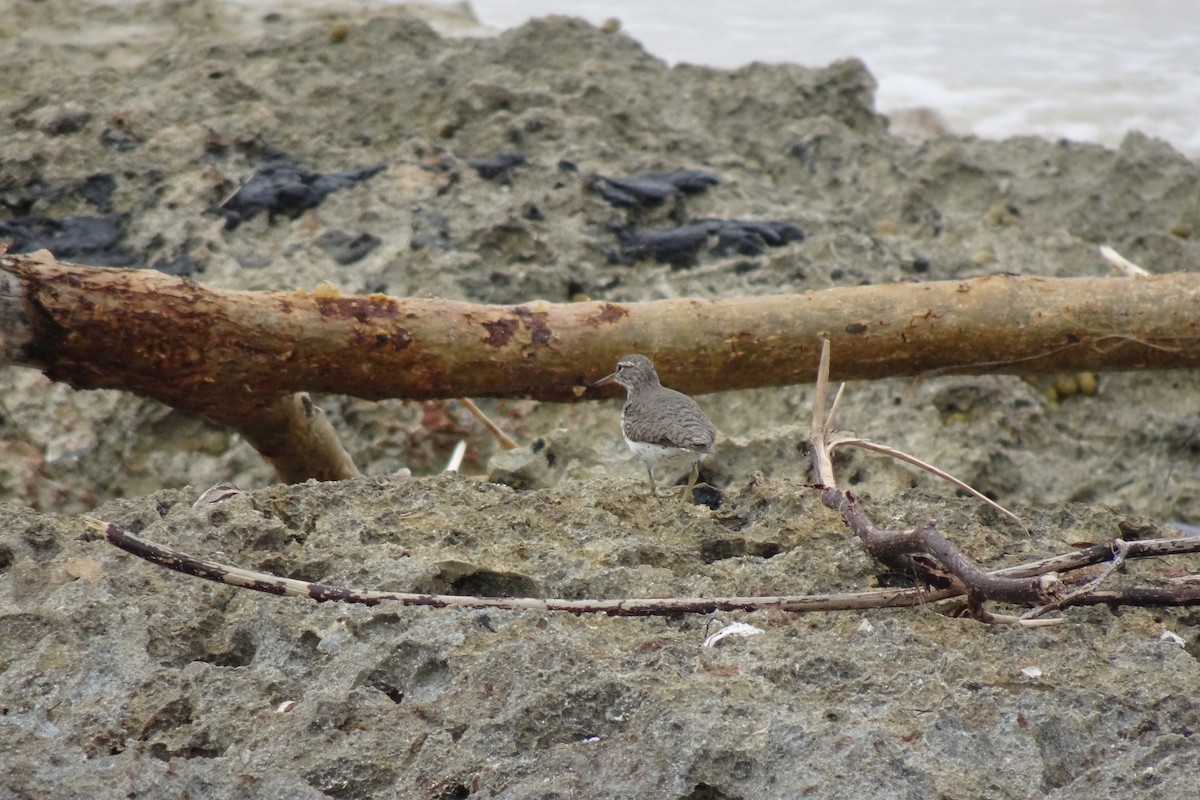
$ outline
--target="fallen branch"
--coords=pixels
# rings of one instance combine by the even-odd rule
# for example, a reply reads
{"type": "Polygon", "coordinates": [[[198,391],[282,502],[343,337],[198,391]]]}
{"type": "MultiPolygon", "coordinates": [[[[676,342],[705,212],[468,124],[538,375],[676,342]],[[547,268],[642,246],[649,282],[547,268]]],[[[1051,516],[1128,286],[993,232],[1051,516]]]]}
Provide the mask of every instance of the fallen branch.
{"type": "MultiPolygon", "coordinates": [[[[960,589],[928,591],[914,588],[813,595],[694,598],[631,598],[608,600],[576,600],[521,597],[506,598],[395,592],[339,587],[256,572],[193,556],[135,535],[116,524],[85,515],[84,522],[114,546],[150,562],[193,577],[275,595],[305,598],[319,602],[334,601],[371,606],[390,601],[406,606],[442,607],[602,614],[610,616],[672,616],[684,613],[710,614],[719,611],[781,611],[799,613],[910,607],[960,596],[960,589]]],[[[1200,540],[1192,538],[1130,544],[1126,556],[1130,558],[1200,551],[1200,540]],[[1155,545],[1139,551],[1138,544],[1155,545]]],[[[1177,605],[1183,595],[1194,598],[1188,604],[1200,603],[1200,587],[1171,595],[1177,605]]],[[[1059,620],[1028,620],[1021,623],[1028,626],[1056,624],[1059,620]]],[[[1019,572],[1039,568],[1034,564],[1008,568],[1019,572]]],[[[1095,561],[1079,561],[1077,554],[1059,557],[1073,559],[1080,567],[1095,561]]],[[[1108,603],[1122,604],[1118,596],[1109,594],[1108,603]]],[[[1133,594],[1133,605],[1144,599],[1145,595],[1133,594]]]]}
{"type": "Polygon", "coordinates": [[[839,288],[801,294],[718,300],[687,299],[625,304],[606,302],[489,306],[435,299],[341,295],[330,286],[311,292],[254,292],[218,290],[149,270],[105,269],[60,262],[43,250],[31,255],[0,254],[0,362],[30,366],[79,389],[112,388],[147,396],[239,431],[276,465],[287,481],[346,478],[358,472],[324,420],[298,392],[326,392],[369,398],[527,397],[558,402],[607,397],[614,389],[588,389],[620,356],[653,345],[654,360],[665,381],[687,394],[808,382],[815,372],[822,338],[839,347],[838,380],[938,373],[1023,373],[1200,367],[1200,339],[1194,326],[1200,275],[1189,273],[1133,279],[1051,279],[1001,275],[958,281],[839,288]]]}
{"type": "Polygon", "coordinates": [[[911,530],[901,531],[877,528],[858,504],[853,493],[824,485],[819,491],[822,503],[840,514],[847,525],[859,538],[868,554],[893,568],[912,573],[925,582],[938,587],[951,587],[966,594],[969,600],[977,601],[994,600],[1016,604],[1048,603],[1059,598],[1064,590],[1061,581],[1055,573],[1048,573],[1029,578],[997,575],[984,571],[943,535],[932,521],[911,530]],[[931,556],[940,568],[914,556],[931,556]]]}
{"type": "Polygon", "coordinates": [[[525,397],[556,402],[615,396],[616,390],[587,391],[588,383],[610,370],[618,357],[653,344],[653,358],[664,381],[688,394],[812,382],[824,338],[839,352],[833,381],[942,373],[1015,373],[1193,368],[1200,366],[1200,337],[1194,325],[1200,274],[1187,273],[1139,278],[1046,278],[1000,275],[957,281],[847,287],[799,294],[714,300],[685,299],[623,304],[604,302],[494,306],[424,298],[342,296],[331,287],[313,292],[255,292],[220,290],[148,270],[94,268],[57,261],[45,250],[34,255],[0,255],[0,361],[36,367],[79,388],[123,388],[191,411],[249,396],[311,391],[383,398],[525,397]]]}
{"type": "Polygon", "coordinates": [[[610,616],[670,616],[685,613],[709,614],[718,611],[781,610],[796,613],[910,606],[927,602],[931,595],[913,588],[824,595],[703,598],[634,598],[611,600],[581,600],[526,598],[505,598],[394,592],[339,587],[287,578],[248,570],[196,557],[137,536],[115,524],[92,517],[84,517],[85,524],[102,534],[109,543],[138,557],[181,573],[211,581],[270,594],[311,599],[318,602],[335,601],[373,606],[385,602],[396,602],[406,606],[447,607],[505,610],[559,611],[575,614],[598,613],[610,616]]]}
{"type": "MultiPolygon", "coordinates": [[[[842,394],[841,387],[830,410],[826,411],[829,377],[829,341],[823,345],[814,398],[813,413],[809,436],[809,453],[813,479],[823,505],[839,513],[846,525],[858,536],[868,554],[888,566],[910,574],[923,583],[954,594],[966,594],[968,613],[984,623],[1028,626],[1062,621],[1036,619],[1051,611],[1095,602],[1149,604],[1152,597],[1162,599],[1164,605],[1189,605],[1200,602],[1200,590],[1160,590],[1137,587],[1100,592],[1097,588],[1133,554],[1151,555],[1155,543],[1130,543],[1119,539],[1084,553],[1057,557],[1039,562],[1035,570],[1020,567],[990,572],[981,568],[940,532],[933,521],[908,530],[879,529],[861,507],[852,491],[837,488],[831,457],[833,448],[846,445],[864,447],[917,465],[951,481],[1018,522],[1015,516],[957,480],[909,455],[854,438],[837,436],[833,419],[842,394]],[[1056,571],[1111,560],[1106,569],[1091,581],[1069,592],[1056,571]],[[1019,617],[995,613],[983,605],[988,601],[1037,606],[1019,617]]],[[[1189,552],[1200,551],[1200,543],[1184,540],[1189,552]]]]}
{"type": "Polygon", "coordinates": [[[283,482],[299,483],[311,478],[326,481],[347,479],[361,474],[342,444],[323,410],[315,406],[307,393],[301,393],[281,395],[264,404],[248,408],[220,406],[205,411],[203,415],[212,422],[229,427],[242,435],[265,458],[270,462],[283,482]]]}

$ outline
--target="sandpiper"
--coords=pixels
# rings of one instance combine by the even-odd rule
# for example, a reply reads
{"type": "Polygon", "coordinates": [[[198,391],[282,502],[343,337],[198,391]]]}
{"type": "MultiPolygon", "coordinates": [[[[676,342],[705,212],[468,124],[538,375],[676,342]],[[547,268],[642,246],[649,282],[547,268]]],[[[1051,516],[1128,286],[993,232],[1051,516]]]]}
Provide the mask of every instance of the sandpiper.
{"type": "Polygon", "coordinates": [[[622,410],[621,425],[625,440],[632,453],[643,461],[647,468],[652,494],[658,499],[655,471],[677,474],[690,467],[690,473],[684,499],[689,500],[698,477],[700,460],[713,451],[716,432],[712,423],[692,398],[682,393],[662,386],[651,360],[644,355],[632,354],[619,359],[614,372],[592,385],[599,386],[615,382],[626,389],[627,397],[622,410]]]}

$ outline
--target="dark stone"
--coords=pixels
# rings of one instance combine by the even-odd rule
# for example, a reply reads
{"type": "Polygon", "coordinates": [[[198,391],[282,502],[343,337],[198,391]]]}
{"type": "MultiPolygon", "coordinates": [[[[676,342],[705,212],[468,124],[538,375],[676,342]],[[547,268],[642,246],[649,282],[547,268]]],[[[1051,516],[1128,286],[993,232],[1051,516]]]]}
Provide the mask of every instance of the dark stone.
{"type": "Polygon", "coordinates": [[[635,177],[629,178],[609,178],[596,174],[596,187],[602,197],[613,206],[621,208],[632,208],[637,207],[648,208],[660,205],[667,200],[676,197],[682,193],[669,182],[658,180],[635,177]]]}
{"type": "Polygon", "coordinates": [[[710,232],[709,224],[698,223],[667,229],[653,229],[641,231],[634,231],[615,224],[608,226],[618,239],[619,251],[617,258],[618,262],[631,264],[647,258],[652,258],[658,262],[668,264],[677,269],[695,266],[698,261],[699,252],[707,243],[710,232]]]}
{"type": "Polygon", "coordinates": [[[760,255],[767,246],[778,247],[794,241],[803,241],[805,234],[797,227],[789,223],[777,221],[768,221],[764,222],[740,220],[721,221],[709,219],[708,224],[715,225],[718,242],[711,251],[713,255],[722,256],[732,253],[743,255],[760,255]]]}
{"type": "Polygon", "coordinates": [[[526,158],[518,153],[506,152],[489,156],[469,159],[467,163],[476,171],[479,176],[485,180],[493,180],[497,179],[506,180],[511,176],[513,169],[526,164],[526,158]]]}
{"type": "Polygon", "coordinates": [[[717,488],[706,483],[695,486],[692,491],[692,500],[694,504],[700,505],[704,505],[714,511],[719,509],[723,501],[723,493],[717,488]]]}
{"type": "Polygon", "coordinates": [[[100,136],[100,143],[104,148],[118,152],[125,152],[135,149],[143,143],[143,139],[125,128],[120,126],[112,126],[104,129],[100,136]]]}
{"type": "Polygon", "coordinates": [[[333,260],[342,265],[349,265],[361,259],[377,248],[383,242],[380,238],[365,232],[356,235],[352,235],[340,230],[330,230],[315,238],[314,243],[329,255],[333,260]]]}
{"type": "Polygon", "coordinates": [[[731,224],[723,224],[717,230],[718,239],[716,245],[712,248],[711,253],[718,256],[724,256],[733,253],[748,256],[761,255],[765,250],[766,244],[762,237],[753,231],[731,224]]]}
{"type": "Polygon", "coordinates": [[[597,173],[590,176],[590,184],[611,205],[621,208],[651,208],[659,206],[668,199],[676,199],[685,194],[694,194],[704,191],[710,186],[719,185],[719,178],[712,173],[701,170],[681,170],[665,172],[649,172],[627,177],[609,177],[597,173]]]}
{"type": "Polygon", "coordinates": [[[635,177],[652,181],[660,181],[668,183],[685,194],[695,194],[706,191],[709,187],[719,185],[720,181],[719,177],[713,173],[703,170],[679,170],[675,171],[650,172],[643,173],[635,177]]]}
{"type": "Polygon", "coordinates": [[[272,222],[276,214],[295,219],[308,209],[318,207],[331,192],[356,185],[386,169],[385,164],[349,171],[323,174],[314,172],[302,166],[293,157],[274,151],[268,151],[268,164],[261,169],[221,206],[212,208],[210,212],[225,217],[227,230],[234,230],[243,222],[263,211],[267,212],[272,222]]]}
{"type": "Polygon", "coordinates": [[[111,199],[116,187],[115,177],[108,173],[96,173],[78,181],[57,185],[48,184],[40,173],[28,178],[22,185],[11,179],[0,182],[0,205],[8,209],[14,217],[36,217],[31,212],[40,204],[73,203],[78,197],[103,212],[111,211],[111,199]]]}
{"type": "Polygon", "coordinates": [[[56,219],[45,217],[20,217],[5,221],[0,219],[0,238],[9,238],[9,249],[15,253],[28,253],[43,249],[50,250],[57,258],[94,266],[128,266],[136,260],[133,252],[121,246],[127,217],[124,213],[106,216],[79,216],[56,219]]]}
{"type": "Polygon", "coordinates": [[[410,248],[415,251],[429,247],[442,250],[451,250],[455,248],[451,239],[449,218],[444,214],[417,208],[412,211],[411,223],[412,233],[410,241],[410,248]]]}
{"type": "Polygon", "coordinates": [[[804,232],[788,222],[707,219],[670,229],[651,229],[637,231],[615,224],[607,226],[618,238],[619,250],[615,259],[622,263],[634,263],[647,257],[680,268],[694,266],[702,249],[712,236],[717,238],[709,253],[716,256],[726,256],[734,253],[747,256],[759,255],[768,247],[778,247],[794,241],[804,240],[804,232]]]}
{"type": "Polygon", "coordinates": [[[48,110],[38,127],[47,135],[56,136],[73,134],[85,127],[92,117],[92,113],[79,104],[69,102],[61,106],[48,110]]]}
{"type": "Polygon", "coordinates": [[[185,241],[173,256],[156,260],[150,267],[165,274],[181,277],[187,277],[204,272],[204,264],[190,257],[190,251],[196,243],[190,239],[185,241]]]}
{"type": "Polygon", "coordinates": [[[116,187],[116,182],[113,176],[107,173],[96,173],[83,180],[78,186],[79,192],[86,201],[100,210],[106,212],[111,210],[111,199],[116,187]]]}

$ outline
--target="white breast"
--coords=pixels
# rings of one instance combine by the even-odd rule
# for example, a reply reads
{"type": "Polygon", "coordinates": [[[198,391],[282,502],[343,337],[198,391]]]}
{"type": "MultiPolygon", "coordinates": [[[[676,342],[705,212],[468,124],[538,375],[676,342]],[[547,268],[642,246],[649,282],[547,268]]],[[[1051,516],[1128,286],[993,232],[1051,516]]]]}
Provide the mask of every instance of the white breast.
{"type": "Polygon", "coordinates": [[[659,445],[632,441],[626,437],[625,440],[631,452],[649,466],[663,478],[676,476],[688,470],[691,466],[702,458],[704,454],[684,448],[666,447],[659,445]]]}

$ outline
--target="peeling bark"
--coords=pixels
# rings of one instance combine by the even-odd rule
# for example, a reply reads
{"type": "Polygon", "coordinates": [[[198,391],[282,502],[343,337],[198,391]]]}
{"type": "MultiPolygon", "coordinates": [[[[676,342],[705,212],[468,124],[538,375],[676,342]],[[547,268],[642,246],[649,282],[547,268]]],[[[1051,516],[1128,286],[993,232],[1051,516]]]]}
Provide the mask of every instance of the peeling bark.
{"type": "Polygon", "coordinates": [[[1078,370],[1109,371],[1200,367],[1200,274],[1184,273],[1142,278],[1043,278],[1001,275],[958,281],[837,288],[801,294],[715,300],[685,299],[619,304],[601,301],[565,304],[483,305],[436,299],[343,295],[330,291],[256,292],[220,290],[146,270],[100,269],[59,262],[45,254],[0,256],[2,359],[35,367],[78,388],[116,388],[154,397],[173,406],[194,410],[297,391],[331,392],[369,398],[527,397],[560,403],[610,395],[615,389],[589,391],[585,387],[629,351],[651,354],[665,381],[689,394],[809,382],[815,374],[823,338],[839,353],[831,380],[870,379],[938,373],[1040,373],[1078,370]],[[13,336],[14,320],[24,320],[27,337],[13,336]]]}
{"type": "Polygon", "coordinates": [[[958,281],[837,288],[800,294],[714,300],[686,299],[621,304],[603,301],[564,304],[484,305],[438,299],[340,295],[336,290],[257,292],[220,290],[148,270],[95,268],[58,261],[45,251],[29,255],[0,254],[0,362],[39,368],[50,378],[81,389],[109,388],[132,392],[233,427],[274,463],[286,480],[345,478],[358,473],[326,421],[302,392],[338,393],[365,398],[523,397],[558,402],[605,398],[620,390],[588,388],[625,353],[651,354],[666,383],[689,394],[811,382],[824,338],[839,352],[833,380],[868,379],[941,373],[1034,373],[1192,368],[1200,366],[1200,275],[1190,273],[1134,278],[1043,278],[1001,275],[958,281]]]}

